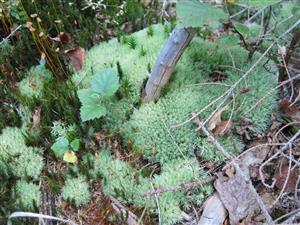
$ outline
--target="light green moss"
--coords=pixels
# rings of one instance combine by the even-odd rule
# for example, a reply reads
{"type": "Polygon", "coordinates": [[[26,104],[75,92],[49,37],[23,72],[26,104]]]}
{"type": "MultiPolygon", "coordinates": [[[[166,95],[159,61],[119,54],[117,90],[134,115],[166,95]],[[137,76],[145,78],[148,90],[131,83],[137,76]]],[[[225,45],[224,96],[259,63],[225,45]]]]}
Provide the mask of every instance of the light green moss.
{"type": "MultiPolygon", "coordinates": [[[[104,193],[115,197],[125,204],[129,204],[139,208],[145,207],[154,213],[158,213],[155,198],[146,199],[140,195],[154,187],[170,188],[184,182],[192,182],[206,176],[195,160],[194,149],[201,158],[219,163],[224,161],[224,156],[204,137],[200,133],[195,131],[196,126],[190,122],[183,126],[175,128],[171,127],[190,118],[192,112],[198,112],[222,94],[244,74],[261,55],[255,54],[252,62],[248,63],[248,52],[239,46],[228,46],[221,41],[214,43],[195,38],[184,53],[171,77],[171,81],[164,89],[163,94],[157,103],[149,103],[138,108],[140,99],[140,92],[142,85],[155,61],[157,56],[167,37],[163,37],[164,29],[162,25],[155,25],[153,35],[149,36],[145,30],[133,34],[136,41],[135,49],[130,48],[127,43],[120,43],[115,39],[95,47],[87,53],[87,60],[84,69],[72,77],[78,88],[86,87],[95,71],[108,67],[113,67],[118,69],[122,84],[119,90],[118,97],[109,103],[107,107],[109,112],[105,119],[106,123],[104,127],[111,131],[120,128],[124,130],[124,141],[132,141],[134,148],[139,150],[142,157],[147,159],[151,162],[159,162],[162,169],[160,173],[154,175],[151,179],[144,174],[144,167],[140,170],[121,160],[114,160],[107,151],[102,150],[95,162],[95,172],[101,176],[104,193]],[[199,83],[213,82],[211,75],[215,71],[223,71],[226,75],[226,80],[217,82],[225,85],[210,85],[198,86],[199,83]]],[[[232,112],[233,129],[231,134],[217,138],[232,154],[242,149],[243,144],[235,132],[235,128],[239,123],[239,116],[245,117],[252,122],[252,132],[263,132],[270,123],[271,110],[276,106],[276,93],[265,98],[260,105],[249,111],[253,105],[276,85],[275,65],[263,59],[247,78],[240,83],[234,91],[234,105],[231,97],[224,104],[229,106],[229,110],[223,113],[223,120],[229,119],[232,112]],[[241,93],[245,88],[250,90],[245,93],[241,93]],[[265,68],[271,69],[269,73],[265,68]]],[[[211,193],[212,188],[206,185],[190,192],[184,190],[174,193],[164,193],[159,196],[159,200],[162,224],[174,224],[181,220],[180,211],[190,207],[191,201],[200,205],[204,198],[211,193]]],[[[220,100],[199,115],[200,120],[205,120],[220,103],[220,100]]]]}
{"type": "MultiPolygon", "coordinates": [[[[193,156],[193,146],[197,147],[201,156],[205,159],[220,162],[224,160],[224,156],[218,151],[214,147],[205,137],[201,137],[195,130],[196,127],[191,122],[183,126],[172,128],[175,125],[185,121],[190,118],[192,112],[198,112],[224,93],[229,87],[218,85],[212,85],[198,86],[195,84],[210,82],[210,75],[212,71],[221,69],[219,65],[225,65],[224,71],[227,75],[226,81],[222,82],[226,85],[232,85],[239,79],[242,74],[250,68],[251,64],[246,63],[247,56],[247,52],[241,48],[235,47],[230,49],[207,42],[200,39],[195,39],[184,55],[178,65],[172,81],[168,88],[169,92],[156,103],[143,104],[140,109],[135,110],[130,120],[125,126],[125,137],[133,141],[135,147],[141,149],[141,154],[146,158],[154,162],[166,163],[171,160],[193,156]],[[238,69],[231,68],[235,65],[238,69]],[[232,57],[228,56],[230,53],[232,57]]],[[[264,131],[270,123],[270,118],[272,110],[276,105],[276,95],[269,96],[259,105],[251,111],[247,112],[251,107],[271,89],[276,85],[276,76],[266,71],[262,66],[265,61],[257,67],[235,90],[235,107],[233,114],[232,120],[236,125],[239,121],[239,116],[246,117],[252,121],[253,131],[258,132],[264,131]],[[244,87],[249,87],[249,92],[240,95],[240,92],[244,87]]],[[[218,139],[232,154],[235,150],[232,142],[237,150],[241,150],[242,144],[234,133],[231,137],[222,137],[218,139]]],[[[220,102],[218,101],[199,115],[200,119],[205,120],[220,102]]],[[[232,108],[233,104],[231,98],[223,105],[228,104],[232,108]]],[[[223,116],[228,119],[232,109],[231,109],[223,116]]],[[[254,61],[259,57],[256,54],[254,61]]]]}
{"type": "Polygon", "coordinates": [[[0,162],[1,160],[0,172],[1,174],[12,175],[18,177],[29,177],[37,179],[42,170],[44,165],[43,158],[40,153],[39,149],[26,146],[22,133],[22,129],[12,127],[8,127],[3,129],[0,138],[0,162]]]}
{"type": "Polygon", "coordinates": [[[14,159],[12,161],[9,165],[9,168],[13,175],[17,177],[31,177],[35,179],[37,179],[40,174],[42,170],[44,165],[43,158],[39,153],[39,149],[30,147],[25,147],[22,152],[22,154],[21,154],[14,159]]]}
{"type": "Polygon", "coordinates": [[[73,81],[80,86],[87,87],[90,79],[94,72],[105,68],[112,67],[117,68],[117,63],[118,61],[125,78],[127,79],[130,84],[128,97],[131,102],[134,103],[138,102],[140,98],[141,85],[148,76],[148,64],[153,65],[156,59],[156,57],[165,40],[163,36],[163,25],[157,25],[153,26],[154,34],[153,36],[147,36],[147,29],[132,34],[137,43],[137,47],[133,50],[127,43],[123,44],[115,39],[113,39],[106,43],[103,43],[91,49],[86,55],[86,61],[83,70],[73,76],[73,81]],[[144,56],[140,56],[140,50],[141,45],[147,52],[144,56]]]}
{"type": "Polygon", "coordinates": [[[20,209],[25,209],[30,211],[34,210],[34,205],[37,207],[39,207],[41,203],[41,193],[38,186],[32,183],[29,183],[23,180],[21,180],[16,182],[15,189],[14,195],[16,207],[20,209]]]}
{"type": "Polygon", "coordinates": [[[126,163],[120,160],[113,160],[108,151],[103,150],[96,159],[94,167],[97,174],[99,174],[102,179],[103,189],[104,194],[108,196],[112,196],[117,197],[120,201],[132,204],[134,200],[139,193],[137,185],[139,184],[141,178],[139,174],[130,166],[126,163]]]}
{"type": "MultiPolygon", "coordinates": [[[[164,165],[160,174],[153,175],[153,178],[143,177],[142,172],[135,169],[126,163],[120,160],[113,160],[108,151],[102,150],[95,162],[95,172],[99,174],[102,178],[102,186],[105,195],[117,197],[122,203],[131,204],[139,208],[143,208],[145,207],[153,213],[157,214],[158,212],[155,196],[148,198],[143,197],[142,194],[152,190],[155,188],[161,188],[168,189],[183,183],[193,182],[206,176],[194,159],[190,159],[178,161],[174,161],[164,165]]],[[[162,223],[166,225],[173,224],[181,220],[180,207],[186,207],[190,205],[190,202],[186,196],[188,191],[184,189],[176,192],[167,192],[160,194],[159,201],[162,223]]],[[[195,190],[190,191],[190,195],[197,194],[202,200],[212,192],[212,188],[208,185],[204,185],[195,190]]]]}
{"type": "Polygon", "coordinates": [[[89,186],[84,177],[80,176],[77,178],[68,178],[65,182],[65,184],[63,188],[62,189],[62,196],[64,199],[75,203],[76,206],[78,207],[87,203],[90,201],[91,195],[89,190],[89,186]]]}

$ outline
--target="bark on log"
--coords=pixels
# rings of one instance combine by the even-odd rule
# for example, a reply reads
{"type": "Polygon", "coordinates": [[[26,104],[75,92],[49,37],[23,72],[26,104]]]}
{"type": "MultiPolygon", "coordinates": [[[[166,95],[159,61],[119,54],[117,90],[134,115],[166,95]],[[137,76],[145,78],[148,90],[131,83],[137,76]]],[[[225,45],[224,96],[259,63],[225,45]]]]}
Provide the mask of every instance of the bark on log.
{"type": "Polygon", "coordinates": [[[194,28],[183,28],[181,29],[174,29],[171,34],[164,46],[161,50],[155,64],[152,69],[151,74],[145,88],[144,92],[143,103],[147,103],[156,100],[160,97],[160,91],[163,86],[168,82],[171,75],[174,70],[177,63],[185,49],[188,45],[192,39],[196,32],[194,28]]]}

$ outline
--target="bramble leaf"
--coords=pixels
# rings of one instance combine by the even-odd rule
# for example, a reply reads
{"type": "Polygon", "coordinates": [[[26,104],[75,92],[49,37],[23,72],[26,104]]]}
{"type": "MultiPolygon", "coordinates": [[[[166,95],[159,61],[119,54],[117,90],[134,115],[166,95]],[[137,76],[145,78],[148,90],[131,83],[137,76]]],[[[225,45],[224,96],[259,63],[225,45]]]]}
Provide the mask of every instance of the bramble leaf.
{"type": "Polygon", "coordinates": [[[80,146],[80,140],[78,139],[74,139],[70,144],[71,148],[75,151],[78,151],[80,146]]]}
{"type": "Polygon", "coordinates": [[[94,105],[86,104],[88,105],[83,105],[80,109],[80,115],[83,122],[97,118],[101,118],[99,117],[106,115],[106,108],[104,106],[97,104],[99,105],[94,105]]]}
{"type": "Polygon", "coordinates": [[[219,21],[222,20],[227,20],[229,17],[220,6],[214,5],[207,3],[201,3],[200,1],[194,0],[185,1],[187,0],[182,0],[177,3],[176,7],[177,15],[177,23],[179,28],[188,27],[192,27],[194,28],[206,26],[212,27],[214,28],[220,25],[219,21]]]}
{"type": "Polygon", "coordinates": [[[119,86],[119,79],[117,74],[114,70],[110,69],[107,69],[100,72],[94,76],[93,77],[91,81],[91,87],[93,91],[100,94],[104,94],[110,96],[111,96],[118,90],[119,86]]]}
{"type": "Polygon", "coordinates": [[[92,90],[90,89],[82,89],[77,91],[78,96],[82,105],[93,104],[97,104],[99,101],[99,95],[92,90]]]}
{"type": "Polygon", "coordinates": [[[60,155],[64,154],[68,149],[69,143],[69,141],[65,138],[59,138],[51,147],[52,150],[56,153],[60,155]]]}
{"type": "Polygon", "coordinates": [[[276,3],[277,2],[279,1],[277,0],[239,0],[238,3],[241,4],[245,4],[249,6],[249,7],[262,8],[276,3]]]}

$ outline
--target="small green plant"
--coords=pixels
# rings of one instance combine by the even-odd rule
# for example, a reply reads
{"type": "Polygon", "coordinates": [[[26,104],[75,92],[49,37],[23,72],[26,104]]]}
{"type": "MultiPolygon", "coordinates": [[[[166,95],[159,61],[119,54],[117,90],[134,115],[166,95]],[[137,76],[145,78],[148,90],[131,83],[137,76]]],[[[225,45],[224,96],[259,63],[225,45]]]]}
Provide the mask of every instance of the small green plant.
{"type": "Polygon", "coordinates": [[[59,156],[63,156],[63,160],[70,163],[75,163],[77,160],[75,153],[79,150],[80,146],[80,139],[76,137],[75,130],[76,132],[76,127],[73,125],[66,127],[65,126],[62,122],[57,121],[53,123],[51,134],[56,138],[56,139],[55,143],[51,146],[51,149],[59,156]]]}
{"type": "Polygon", "coordinates": [[[62,195],[63,199],[67,200],[73,203],[78,207],[87,203],[88,203],[91,197],[90,191],[89,190],[89,186],[84,177],[82,176],[77,177],[79,178],[68,178],[65,183],[64,187],[62,189],[62,195]]]}
{"type": "Polygon", "coordinates": [[[154,35],[154,31],[153,26],[150,25],[147,30],[147,35],[152,37],[154,35]]]}
{"type": "Polygon", "coordinates": [[[105,69],[95,74],[92,78],[90,83],[90,87],[87,89],[82,89],[77,92],[79,98],[82,105],[80,109],[80,114],[82,121],[86,121],[101,117],[106,115],[107,110],[103,103],[115,94],[119,87],[119,79],[117,73],[112,69],[105,69]]]}
{"type": "Polygon", "coordinates": [[[145,56],[147,53],[146,49],[143,47],[143,44],[140,49],[140,54],[139,52],[140,56],[145,56]]]}
{"type": "Polygon", "coordinates": [[[33,210],[36,208],[34,207],[39,207],[41,203],[41,193],[38,186],[32,183],[29,183],[23,180],[20,180],[16,183],[13,194],[13,198],[15,199],[15,204],[18,209],[33,210]]]}
{"type": "Polygon", "coordinates": [[[130,36],[128,39],[128,42],[127,43],[131,49],[136,49],[137,45],[137,40],[134,36],[130,36]]]}

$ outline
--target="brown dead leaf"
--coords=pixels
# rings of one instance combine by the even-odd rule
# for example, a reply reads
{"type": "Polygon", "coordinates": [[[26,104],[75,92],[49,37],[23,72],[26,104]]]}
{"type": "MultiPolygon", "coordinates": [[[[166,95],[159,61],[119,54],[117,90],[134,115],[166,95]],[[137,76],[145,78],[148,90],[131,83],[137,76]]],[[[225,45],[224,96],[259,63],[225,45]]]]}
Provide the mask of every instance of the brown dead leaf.
{"type": "Polygon", "coordinates": [[[85,50],[83,48],[79,47],[76,48],[72,50],[69,50],[66,54],[67,57],[72,65],[75,69],[77,71],[78,71],[82,68],[84,64],[85,50]]]}
{"type": "Polygon", "coordinates": [[[299,109],[288,100],[286,99],[284,99],[280,101],[280,111],[286,115],[290,116],[292,117],[297,115],[298,113],[299,115],[299,109]]]}
{"type": "Polygon", "coordinates": [[[220,173],[218,175],[218,179],[214,182],[214,186],[219,194],[221,200],[228,211],[231,224],[237,224],[244,219],[248,218],[252,218],[259,209],[256,199],[253,193],[250,189],[249,186],[241,176],[237,173],[233,176],[229,178],[220,173]]]}
{"type": "Polygon", "coordinates": [[[215,129],[214,134],[217,135],[222,136],[228,133],[229,133],[230,129],[231,131],[232,124],[231,120],[225,120],[227,121],[222,121],[218,124],[217,125],[215,129]]]}
{"type": "Polygon", "coordinates": [[[276,187],[280,189],[280,190],[284,188],[284,185],[286,181],[287,178],[288,180],[284,192],[292,193],[296,191],[295,190],[298,178],[298,169],[296,168],[290,170],[290,173],[288,178],[289,165],[287,164],[285,164],[277,167],[274,177],[276,180],[276,184],[275,182],[276,187]]]}
{"type": "Polygon", "coordinates": [[[221,119],[221,115],[224,111],[228,110],[229,106],[227,105],[217,111],[211,118],[208,122],[208,129],[211,131],[215,129],[222,121],[221,119]]]}
{"type": "Polygon", "coordinates": [[[38,108],[34,109],[34,112],[32,118],[33,122],[32,123],[32,128],[35,129],[39,129],[40,125],[41,115],[41,108],[38,108]]]}

